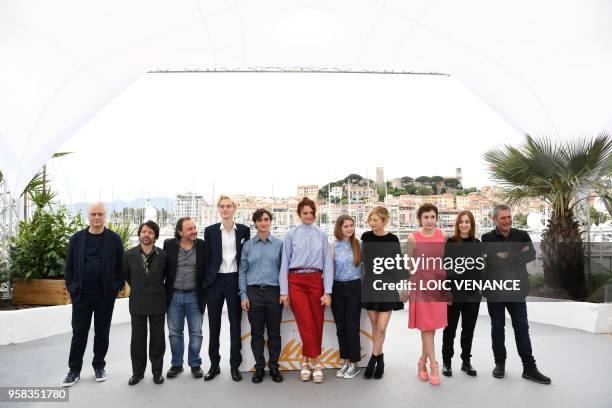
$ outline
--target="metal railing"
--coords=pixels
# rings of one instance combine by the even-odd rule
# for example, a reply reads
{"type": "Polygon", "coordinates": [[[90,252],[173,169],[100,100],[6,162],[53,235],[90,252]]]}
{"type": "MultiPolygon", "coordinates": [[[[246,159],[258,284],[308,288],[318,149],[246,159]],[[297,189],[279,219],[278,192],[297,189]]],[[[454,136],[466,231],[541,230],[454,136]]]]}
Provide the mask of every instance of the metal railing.
{"type": "Polygon", "coordinates": [[[18,209],[15,200],[11,197],[6,180],[0,181],[0,298],[11,298],[10,277],[9,269],[10,259],[10,238],[16,233],[19,219],[18,209]]]}

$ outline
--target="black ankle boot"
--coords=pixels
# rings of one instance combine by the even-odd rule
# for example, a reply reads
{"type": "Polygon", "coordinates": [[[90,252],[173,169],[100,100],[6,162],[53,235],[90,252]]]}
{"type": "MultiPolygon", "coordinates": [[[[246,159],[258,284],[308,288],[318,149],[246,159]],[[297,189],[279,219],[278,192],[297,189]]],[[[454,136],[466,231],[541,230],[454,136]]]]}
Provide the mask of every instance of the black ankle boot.
{"type": "Polygon", "coordinates": [[[523,378],[527,379],[543,384],[551,384],[551,379],[543,374],[539,372],[539,371],[536,366],[528,368],[524,368],[522,376],[523,378]]]}
{"type": "Polygon", "coordinates": [[[384,373],[384,353],[381,353],[380,355],[376,357],[377,361],[376,362],[376,367],[374,371],[373,378],[376,379],[380,379],[383,377],[384,373]]]}
{"type": "Polygon", "coordinates": [[[465,372],[470,376],[475,376],[477,375],[477,371],[471,366],[470,360],[464,360],[461,367],[461,370],[465,372]]]}
{"type": "Polygon", "coordinates": [[[504,378],[505,374],[505,365],[502,363],[496,363],[494,368],[493,371],[493,376],[496,378],[504,378]]]}
{"type": "Polygon", "coordinates": [[[451,377],[452,375],[452,371],[451,360],[443,359],[443,361],[442,374],[447,377],[451,377]]]}
{"type": "Polygon", "coordinates": [[[373,376],[377,361],[377,356],[376,356],[372,354],[366,368],[364,372],[364,377],[370,380],[373,376]]]}

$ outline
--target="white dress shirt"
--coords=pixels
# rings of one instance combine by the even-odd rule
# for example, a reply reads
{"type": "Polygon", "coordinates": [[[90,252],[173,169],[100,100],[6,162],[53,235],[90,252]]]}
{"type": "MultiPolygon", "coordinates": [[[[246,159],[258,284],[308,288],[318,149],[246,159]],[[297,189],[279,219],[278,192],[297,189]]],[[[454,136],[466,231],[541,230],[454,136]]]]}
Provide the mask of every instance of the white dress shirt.
{"type": "Polygon", "coordinates": [[[232,228],[229,233],[224,227],[222,222],[220,226],[221,231],[222,243],[222,262],[218,273],[228,273],[237,272],[238,270],[236,259],[236,224],[234,223],[232,228]]]}

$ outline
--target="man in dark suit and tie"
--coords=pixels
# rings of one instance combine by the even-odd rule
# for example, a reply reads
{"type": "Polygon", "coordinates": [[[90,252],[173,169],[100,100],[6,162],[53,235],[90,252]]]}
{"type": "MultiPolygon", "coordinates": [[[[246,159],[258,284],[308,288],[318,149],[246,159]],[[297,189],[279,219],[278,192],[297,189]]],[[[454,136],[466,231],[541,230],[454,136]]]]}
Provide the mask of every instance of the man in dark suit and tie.
{"type": "Polygon", "coordinates": [[[217,201],[217,206],[222,222],[208,226],[205,230],[205,268],[203,286],[206,292],[206,302],[208,310],[210,337],[209,344],[209,355],[212,366],[204,378],[205,382],[214,379],[220,372],[219,339],[220,335],[222,311],[224,300],[227,304],[227,311],[230,324],[230,358],[231,376],[234,381],[240,381],[242,377],[238,369],[242,361],[241,350],[241,332],[240,328],[242,313],[239,290],[238,267],[240,263],[240,256],[243,244],[250,238],[250,231],[248,227],[234,222],[234,215],[238,204],[230,197],[221,195],[217,201]]]}
{"type": "Polygon", "coordinates": [[[177,222],[175,232],[175,238],[166,240],[163,249],[167,252],[168,265],[166,282],[167,318],[170,344],[172,356],[171,367],[167,374],[167,378],[174,378],[183,371],[184,339],[184,323],[186,318],[189,332],[188,361],[194,378],[201,378],[203,374],[200,353],[202,341],[202,324],[205,307],[203,286],[204,254],[205,249],[204,241],[196,238],[197,232],[195,221],[188,217],[182,217],[177,222]]]}

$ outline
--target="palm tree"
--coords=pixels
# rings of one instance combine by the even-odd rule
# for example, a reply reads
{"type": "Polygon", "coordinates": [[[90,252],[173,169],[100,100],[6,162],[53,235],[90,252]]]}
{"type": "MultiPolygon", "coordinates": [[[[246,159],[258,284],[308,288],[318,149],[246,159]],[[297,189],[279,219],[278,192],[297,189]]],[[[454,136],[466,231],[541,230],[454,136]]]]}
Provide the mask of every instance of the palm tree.
{"type": "Polygon", "coordinates": [[[583,200],[576,196],[588,197],[589,193],[597,190],[598,183],[612,174],[612,140],[610,136],[603,133],[596,137],[556,143],[545,137],[536,139],[526,134],[526,142],[520,147],[507,146],[484,153],[484,159],[488,164],[492,178],[504,188],[509,205],[528,197],[539,197],[550,205],[551,211],[547,226],[542,235],[541,245],[545,282],[553,288],[563,288],[575,298],[583,296],[586,289],[586,282],[584,268],[584,246],[575,213],[576,206],[583,200]]]}
{"type": "MultiPolygon", "coordinates": [[[[35,174],[21,194],[25,197],[24,209],[27,205],[27,200],[28,198],[35,204],[37,208],[41,208],[51,203],[57,194],[52,192],[48,186],[50,180],[47,175],[47,166],[45,163],[42,168],[35,174]]],[[[53,154],[52,158],[67,156],[73,152],[59,152],[53,154]]],[[[0,170],[0,185],[5,178],[0,170]]],[[[26,211],[24,210],[24,217],[27,217],[26,211]]]]}
{"type": "Polygon", "coordinates": [[[597,193],[602,201],[610,217],[612,217],[612,177],[608,176],[601,179],[597,182],[596,189],[597,193]]]}

